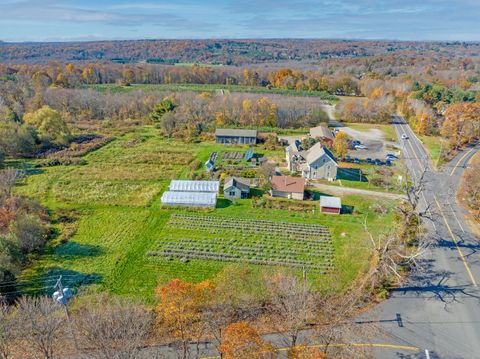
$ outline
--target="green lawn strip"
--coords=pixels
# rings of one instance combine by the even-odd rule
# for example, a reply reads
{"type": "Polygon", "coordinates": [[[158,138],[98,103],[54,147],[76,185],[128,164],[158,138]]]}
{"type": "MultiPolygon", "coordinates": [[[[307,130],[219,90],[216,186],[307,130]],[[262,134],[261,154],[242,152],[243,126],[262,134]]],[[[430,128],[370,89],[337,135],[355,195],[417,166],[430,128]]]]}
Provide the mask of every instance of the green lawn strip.
{"type": "Polygon", "coordinates": [[[428,152],[432,163],[436,168],[441,168],[445,164],[445,160],[442,155],[441,151],[443,146],[442,144],[442,140],[440,136],[426,136],[418,135],[419,138],[428,152]]]}
{"type": "Polygon", "coordinates": [[[157,91],[180,92],[186,91],[203,92],[214,92],[220,90],[224,90],[229,92],[242,93],[276,94],[281,95],[304,97],[318,97],[318,98],[334,102],[339,101],[338,97],[323,91],[310,91],[306,90],[300,91],[285,89],[281,89],[275,88],[269,89],[265,87],[257,86],[233,85],[209,84],[134,84],[130,86],[119,86],[115,84],[103,84],[99,85],[90,85],[89,87],[99,91],[109,91],[113,93],[124,93],[137,90],[152,91],[157,91]]]}

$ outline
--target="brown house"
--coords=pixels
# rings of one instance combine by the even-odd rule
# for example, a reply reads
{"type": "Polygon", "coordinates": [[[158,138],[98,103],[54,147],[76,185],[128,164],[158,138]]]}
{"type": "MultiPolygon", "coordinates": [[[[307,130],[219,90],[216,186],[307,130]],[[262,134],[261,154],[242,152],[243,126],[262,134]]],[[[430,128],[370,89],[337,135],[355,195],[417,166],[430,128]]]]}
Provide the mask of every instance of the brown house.
{"type": "Polygon", "coordinates": [[[287,176],[273,176],[271,180],[271,189],[270,194],[274,197],[281,197],[300,200],[304,200],[305,181],[303,178],[287,176]]]}

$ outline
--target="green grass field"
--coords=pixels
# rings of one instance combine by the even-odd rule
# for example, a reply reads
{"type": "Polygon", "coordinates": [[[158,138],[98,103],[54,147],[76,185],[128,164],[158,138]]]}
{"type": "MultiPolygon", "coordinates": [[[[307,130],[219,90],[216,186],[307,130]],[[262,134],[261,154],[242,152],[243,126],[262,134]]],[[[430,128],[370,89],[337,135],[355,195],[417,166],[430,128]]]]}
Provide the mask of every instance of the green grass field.
{"type": "MultiPolygon", "coordinates": [[[[166,225],[172,214],[207,215],[220,217],[320,225],[328,227],[331,234],[335,267],[325,275],[317,271],[309,272],[309,279],[317,289],[327,291],[341,291],[368,267],[370,255],[370,243],[363,225],[366,218],[372,232],[376,237],[393,228],[384,223],[393,223],[395,202],[356,196],[345,196],[342,200],[345,205],[354,207],[353,214],[340,216],[275,209],[253,208],[250,199],[238,200],[234,204],[223,200],[216,210],[202,210],[162,208],[159,197],[172,178],[186,178],[191,171],[189,164],[194,158],[204,162],[212,151],[222,151],[226,148],[212,142],[192,144],[162,138],[157,129],[146,127],[120,137],[102,148],[85,156],[87,164],[83,166],[63,166],[34,169],[17,189],[19,193],[38,198],[51,211],[58,237],[51,241],[44,255],[36,259],[21,277],[25,282],[25,292],[51,291],[52,282],[62,273],[65,285],[80,286],[86,291],[106,290],[115,294],[153,300],[154,288],[159,284],[178,277],[193,281],[213,278],[224,269],[238,264],[198,259],[183,264],[179,259],[169,260],[161,256],[148,256],[149,252],[158,250],[159,241],[167,235],[178,241],[185,236],[186,231],[176,231],[166,225]],[[374,208],[378,203],[390,209],[387,214],[375,213],[374,208]]],[[[283,156],[283,151],[263,151],[268,157],[283,156]]],[[[264,270],[265,266],[242,263],[256,271],[264,270]]],[[[31,166],[30,161],[15,163],[19,166],[31,166]]],[[[278,248],[273,237],[269,242],[273,249],[278,248]]],[[[245,150],[246,147],[229,147],[228,150],[245,150]]],[[[299,274],[298,269],[291,270],[299,274]]]]}
{"type": "Polygon", "coordinates": [[[92,85],[89,87],[101,91],[109,91],[113,93],[123,93],[137,90],[152,91],[157,91],[180,92],[186,91],[201,92],[214,92],[218,90],[223,90],[228,92],[243,93],[276,94],[281,95],[305,97],[317,97],[324,100],[335,102],[339,100],[337,96],[328,93],[323,91],[309,91],[305,90],[301,91],[275,88],[269,89],[265,87],[259,86],[233,85],[205,84],[134,84],[130,86],[119,86],[115,84],[102,84],[100,85],[92,85]]]}
{"type": "Polygon", "coordinates": [[[430,156],[432,162],[435,167],[439,168],[445,163],[445,159],[443,157],[441,153],[442,149],[442,140],[440,136],[418,136],[427,150],[430,156]]]}

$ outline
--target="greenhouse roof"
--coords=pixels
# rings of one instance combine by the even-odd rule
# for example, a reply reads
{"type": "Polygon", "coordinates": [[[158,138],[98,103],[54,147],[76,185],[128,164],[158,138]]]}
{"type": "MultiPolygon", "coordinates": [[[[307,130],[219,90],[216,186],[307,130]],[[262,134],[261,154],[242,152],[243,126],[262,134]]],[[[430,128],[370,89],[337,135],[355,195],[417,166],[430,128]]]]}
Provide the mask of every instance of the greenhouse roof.
{"type": "Polygon", "coordinates": [[[209,206],[213,207],[216,205],[216,201],[217,197],[216,193],[202,192],[177,192],[167,191],[162,195],[161,202],[164,204],[171,205],[175,205],[200,206],[209,206]]]}
{"type": "Polygon", "coordinates": [[[169,191],[182,192],[207,192],[218,193],[220,185],[218,181],[202,181],[180,180],[172,180],[169,187],[169,191]]]}

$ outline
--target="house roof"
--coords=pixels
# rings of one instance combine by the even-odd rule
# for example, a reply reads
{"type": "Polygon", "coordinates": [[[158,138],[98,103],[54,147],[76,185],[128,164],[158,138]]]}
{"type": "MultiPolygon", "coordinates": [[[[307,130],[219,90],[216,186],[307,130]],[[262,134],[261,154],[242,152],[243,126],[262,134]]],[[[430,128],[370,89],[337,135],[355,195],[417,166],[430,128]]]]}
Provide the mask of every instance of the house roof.
{"type": "Polygon", "coordinates": [[[310,164],[316,161],[316,160],[324,155],[327,155],[336,165],[336,160],[332,153],[327,149],[319,143],[317,143],[307,151],[306,158],[307,162],[310,164]]]}
{"type": "Polygon", "coordinates": [[[221,129],[217,128],[215,132],[216,137],[217,136],[221,136],[246,137],[254,137],[256,138],[258,134],[257,130],[236,129],[221,129]]]}
{"type": "Polygon", "coordinates": [[[338,197],[320,196],[320,206],[323,207],[334,208],[341,209],[341,199],[338,197]]]}
{"type": "Polygon", "coordinates": [[[224,189],[235,187],[241,190],[242,191],[249,191],[250,187],[249,179],[245,179],[236,177],[232,177],[230,178],[226,178],[225,180],[224,189]]]}
{"type": "Polygon", "coordinates": [[[325,125],[321,125],[310,129],[310,133],[311,137],[327,138],[328,139],[333,140],[334,138],[333,132],[326,126],[325,125]]]}
{"type": "Polygon", "coordinates": [[[219,181],[199,181],[177,180],[172,180],[169,187],[169,191],[186,192],[209,192],[218,193],[219,189],[219,181]]]}
{"type": "Polygon", "coordinates": [[[298,193],[303,193],[305,188],[305,181],[303,178],[287,176],[273,176],[271,180],[272,189],[279,192],[298,193]]]}

